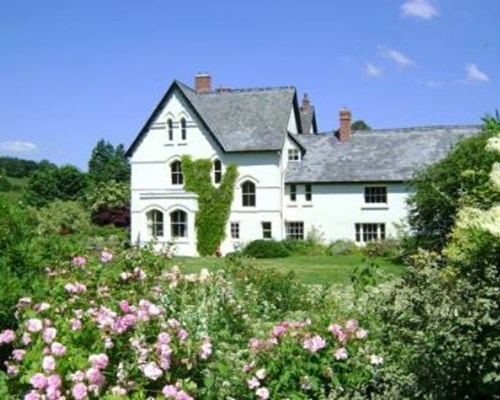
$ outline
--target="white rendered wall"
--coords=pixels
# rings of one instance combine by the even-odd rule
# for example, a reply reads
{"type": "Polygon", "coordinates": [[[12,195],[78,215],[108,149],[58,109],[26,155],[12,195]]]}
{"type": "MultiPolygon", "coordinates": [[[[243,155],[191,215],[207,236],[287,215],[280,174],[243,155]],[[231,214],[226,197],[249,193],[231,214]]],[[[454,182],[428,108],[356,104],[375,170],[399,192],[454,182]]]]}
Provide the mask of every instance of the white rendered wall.
{"type": "Polygon", "coordinates": [[[364,199],[364,187],[370,184],[356,183],[349,184],[337,183],[335,184],[312,184],[312,202],[305,201],[305,184],[297,184],[297,201],[291,203],[289,193],[290,185],[286,184],[284,214],[285,223],[289,221],[303,221],[305,234],[314,227],[323,233],[325,241],[329,242],[341,239],[355,240],[355,223],[385,223],[387,237],[395,237],[397,233],[395,224],[401,223],[407,216],[407,210],[406,201],[408,192],[404,184],[398,183],[377,184],[376,186],[387,186],[387,203],[365,204],[364,199]]]}

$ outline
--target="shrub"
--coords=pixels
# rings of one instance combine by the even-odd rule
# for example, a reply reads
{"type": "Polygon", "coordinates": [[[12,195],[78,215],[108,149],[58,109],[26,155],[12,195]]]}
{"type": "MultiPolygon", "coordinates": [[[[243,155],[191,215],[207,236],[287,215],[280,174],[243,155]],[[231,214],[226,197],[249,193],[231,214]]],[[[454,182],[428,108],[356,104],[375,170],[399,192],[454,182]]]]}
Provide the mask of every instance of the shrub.
{"type": "Polygon", "coordinates": [[[326,253],[326,248],[323,244],[314,243],[313,241],[305,240],[293,240],[289,239],[287,240],[283,240],[281,243],[289,250],[291,254],[296,255],[322,255],[326,253]]]}
{"type": "Polygon", "coordinates": [[[365,246],[361,248],[361,253],[369,257],[377,257],[398,258],[400,254],[399,245],[399,241],[392,239],[387,239],[385,240],[375,241],[371,241],[365,244],[365,246]]]}
{"type": "Polygon", "coordinates": [[[13,189],[12,186],[13,186],[9,179],[7,177],[3,176],[0,173],[0,192],[7,192],[12,190],[13,189]]]}
{"type": "Polygon", "coordinates": [[[328,254],[333,255],[352,255],[359,254],[361,250],[353,241],[347,240],[337,240],[329,245],[327,250],[328,254]]]}
{"type": "Polygon", "coordinates": [[[122,206],[110,207],[104,205],[100,207],[93,213],[92,218],[92,222],[100,226],[112,225],[116,227],[130,227],[130,211],[129,207],[122,206]]]}
{"type": "Polygon", "coordinates": [[[38,233],[42,235],[51,234],[59,234],[82,233],[88,232],[90,225],[90,216],[79,202],[55,200],[44,207],[37,212],[38,226],[38,233]]]}
{"type": "Polygon", "coordinates": [[[265,240],[261,239],[250,242],[244,249],[243,252],[248,256],[258,258],[274,258],[287,257],[291,255],[291,252],[280,242],[273,240],[265,240]]]}

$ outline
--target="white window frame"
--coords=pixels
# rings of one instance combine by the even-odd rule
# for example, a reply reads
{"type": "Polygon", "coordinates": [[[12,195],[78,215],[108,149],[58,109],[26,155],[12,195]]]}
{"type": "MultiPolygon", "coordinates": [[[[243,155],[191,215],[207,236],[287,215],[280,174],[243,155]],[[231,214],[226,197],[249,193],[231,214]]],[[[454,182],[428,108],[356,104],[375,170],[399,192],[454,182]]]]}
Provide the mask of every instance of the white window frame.
{"type": "Polygon", "coordinates": [[[152,209],[147,212],[146,215],[147,222],[148,232],[150,236],[155,238],[164,236],[164,213],[157,209],[152,209]]]}
{"type": "Polygon", "coordinates": [[[387,236],[386,225],[385,223],[355,223],[355,241],[358,243],[365,243],[373,241],[378,241],[385,240],[387,236]]]}
{"type": "Polygon", "coordinates": [[[171,238],[188,238],[188,215],[186,211],[179,209],[175,209],[170,214],[170,220],[171,238]],[[181,216],[185,218],[177,218],[177,216],[181,216]]]}
{"type": "Polygon", "coordinates": [[[292,148],[288,149],[288,161],[292,162],[296,162],[300,161],[300,150],[297,148],[292,148]]]}
{"type": "Polygon", "coordinates": [[[186,141],[187,139],[187,122],[185,118],[181,118],[180,121],[181,135],[181,139],[182,141],[186,141]]]}
{"type": "Polygon", "coordinates": [[[213,162],[213,169],[214,177],[213,175],[214,183],[217,184],[221,183],[222,179],[222,163],[219,159],[215,159],[213,162]]]}
{"type": "Polygon", "coordinates": [[[230,233],[231,239],[240,239],[240,222],[238,221],[232,221],[234,222],[230,222],[230,233]]]}
{"type": "Polygon", "coordinates": [[[241,201],[242,199],[242,206],[245,207],[255,207],[256,205],[256,188],[257,190],[255,183],[249,180],[245,180],[241,185],[242,195],[241,201]],[[253,188],[253,190],[246,190],[250,188],[253,188]]]}
{"type": "Polygon", "coordinates": [[[364,186],[364,200],[365,204],[387,204],[387,186],[379,185],[374,185],[370,186],[364,186]]]}
{"type": "Polygon", "coordinates": [[[262,230],[262,235],[263,239],[272,239],[272,222],[268,221],[263,221],[261,222],[262,230]]]}
{"type": "Polygon", "coordinates": [[[291,240],[304,240],[304,235],[305,229],[304,222],[302,221],[288,221],[285,223],[286,239],[291,240]]]}
{"type": "Polygon", "coordinates": [[[175,160],[170,163],[170,169],[171,181],[172,185],[183,185],[183,179],[182,164],[180,160],[175,160]],[[179,165],[179,169],[174,170],[174,165],[179,165]]]}

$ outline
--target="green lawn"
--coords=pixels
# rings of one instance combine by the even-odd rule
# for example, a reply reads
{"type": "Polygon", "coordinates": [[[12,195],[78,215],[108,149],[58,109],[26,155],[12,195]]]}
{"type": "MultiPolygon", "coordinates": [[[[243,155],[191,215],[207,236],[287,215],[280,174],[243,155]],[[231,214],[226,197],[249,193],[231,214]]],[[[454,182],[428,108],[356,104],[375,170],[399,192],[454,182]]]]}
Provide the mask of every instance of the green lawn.
{"type": "MultiPolygon", "coordinates": [[[[366,265],[373,263],[380,267],[380,271],[391,276],[398,277],[403,273],[404,266],[391,260],[377,257],[373,258],[368,258],[358,255],[334,256],[293,256],[285,258],[245,260],[245,262],[264,269],[268,268],[272,268],[285,273],[290,271],[294,271],[299,279],[305,283],[318,284],[349,284],[351,275],[356,267],[366,265]]],[[[209,269],[217,269],[224,265],[225,260],[211,257],[201,257],[197,258],[181,257],[177,257],[172,260],[172,264],[178,265],[184,272],[196,272],[205,267],[209,269]]]]}

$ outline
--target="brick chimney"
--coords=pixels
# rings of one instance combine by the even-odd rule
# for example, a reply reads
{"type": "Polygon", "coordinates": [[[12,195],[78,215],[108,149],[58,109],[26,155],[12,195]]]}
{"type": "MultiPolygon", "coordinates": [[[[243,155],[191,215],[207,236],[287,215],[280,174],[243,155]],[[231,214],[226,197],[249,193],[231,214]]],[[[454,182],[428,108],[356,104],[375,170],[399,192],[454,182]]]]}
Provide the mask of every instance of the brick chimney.
{"type": "Polygon", "coordinates": [[[195,88],[196,92],[201,93],[208,93],[212,91],[212,79],[210,75],[206,73],[198,73],[195,77],[195,88]]]}
{"type": "Polygon", "coordinates": [[[301,111],[306,110],[310,110],[311,106],[309,98],[307,93],[305,93],[303,97],[302,103],[301,108],[300,106],[301,111]]]}
{"type": "Polygon", "coordinates": [[[339,129],[337,133],[337,137],[341,143],[348,141],[351,133],[351,121],[352,119],[351,112],[348,108],[344,107],[339,111],[339,119],[340,125],[339,129]]]}

